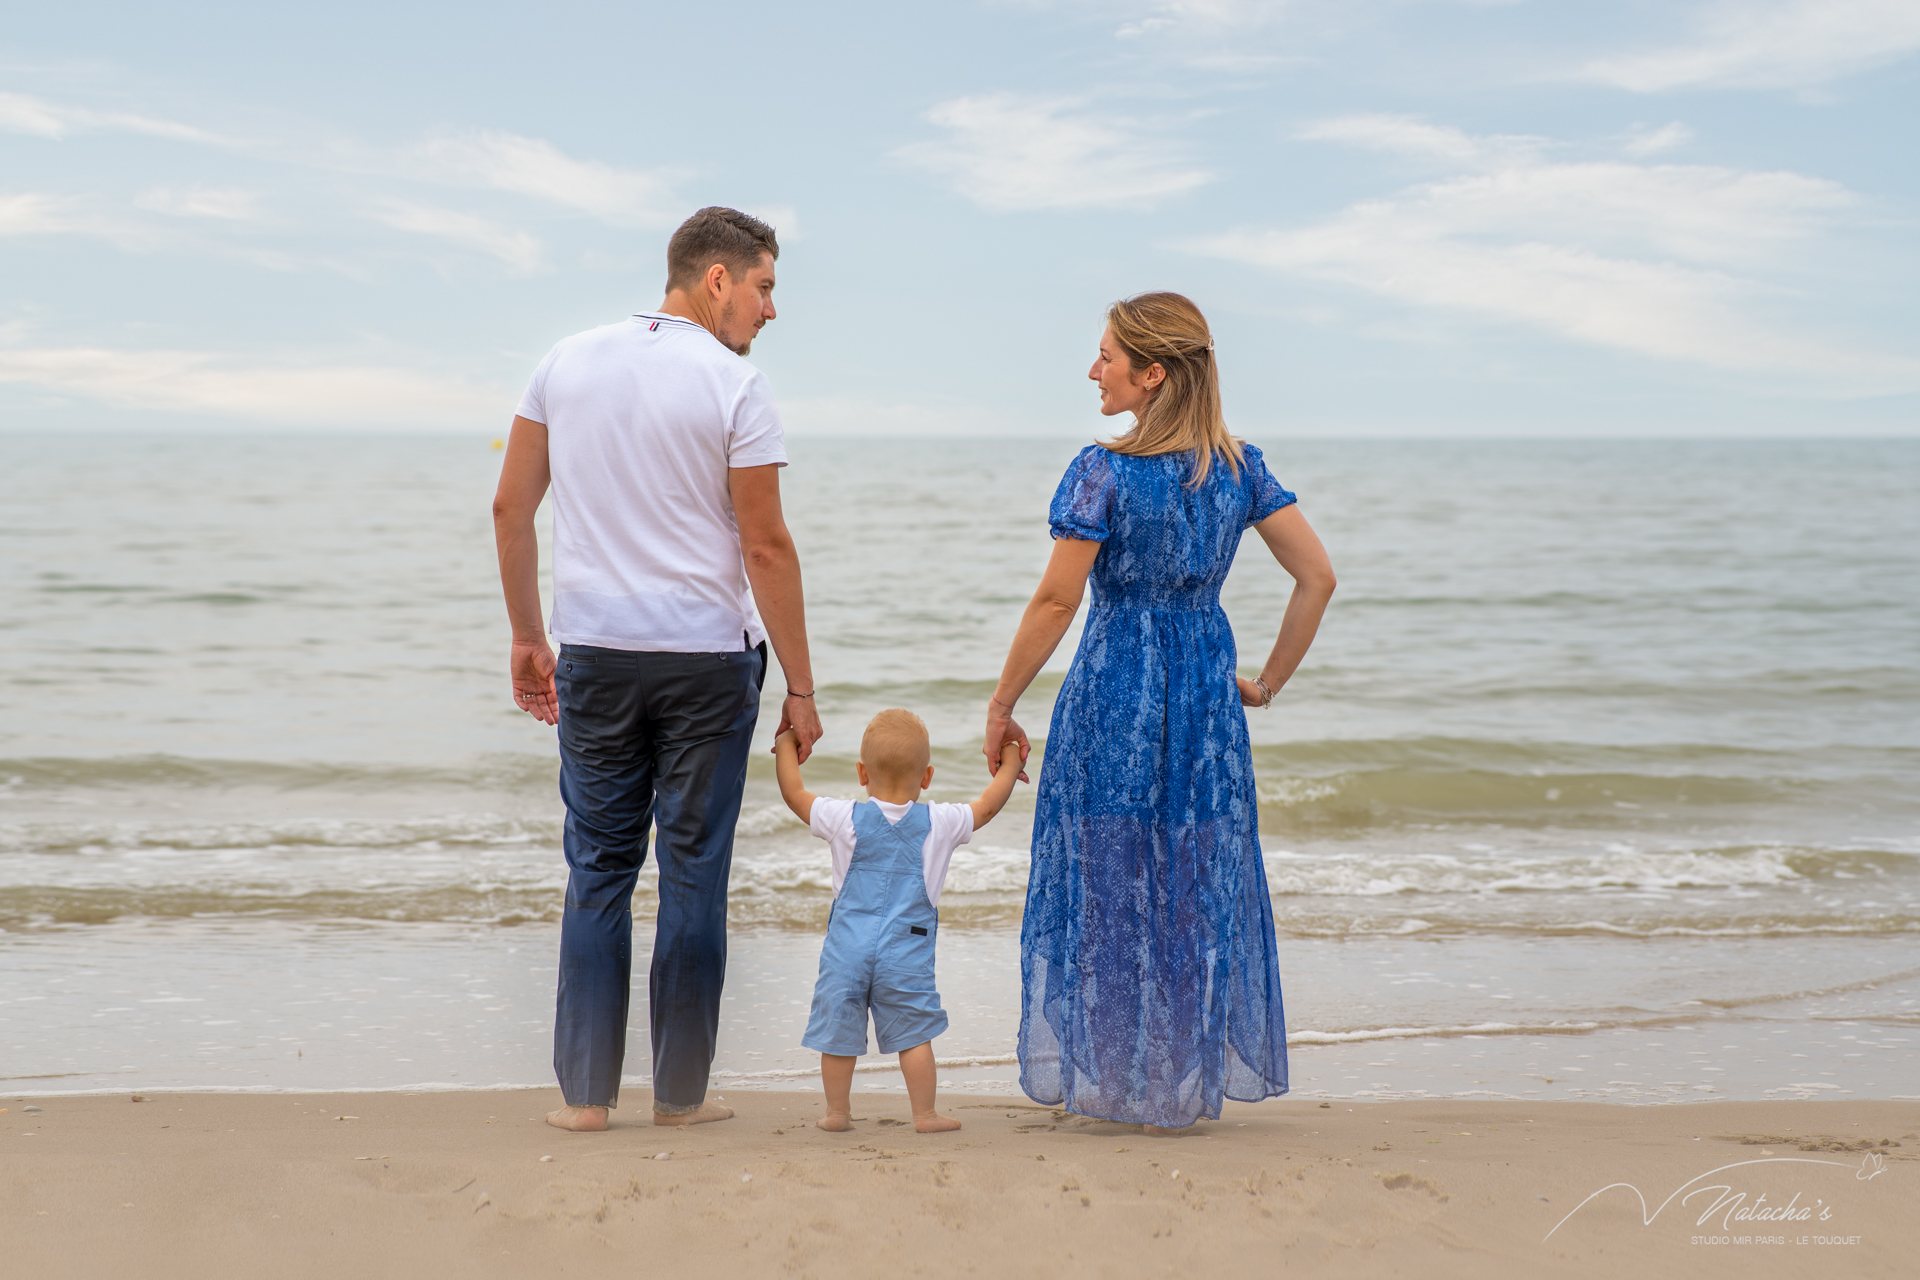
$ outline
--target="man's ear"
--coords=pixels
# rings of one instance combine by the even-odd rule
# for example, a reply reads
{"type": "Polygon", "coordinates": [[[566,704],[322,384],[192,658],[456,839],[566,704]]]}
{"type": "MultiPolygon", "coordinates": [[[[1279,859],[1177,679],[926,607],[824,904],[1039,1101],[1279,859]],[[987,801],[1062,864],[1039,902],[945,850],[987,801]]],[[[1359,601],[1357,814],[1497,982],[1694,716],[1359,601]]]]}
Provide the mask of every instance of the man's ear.
{"type": "Polygon", "coordinates": [[[711,297],[717,300],[723,296],[730,279],[730,274],[725,264],[720,262],[715,262],[709,266],[703,278],[707,291],[711,297]]]}

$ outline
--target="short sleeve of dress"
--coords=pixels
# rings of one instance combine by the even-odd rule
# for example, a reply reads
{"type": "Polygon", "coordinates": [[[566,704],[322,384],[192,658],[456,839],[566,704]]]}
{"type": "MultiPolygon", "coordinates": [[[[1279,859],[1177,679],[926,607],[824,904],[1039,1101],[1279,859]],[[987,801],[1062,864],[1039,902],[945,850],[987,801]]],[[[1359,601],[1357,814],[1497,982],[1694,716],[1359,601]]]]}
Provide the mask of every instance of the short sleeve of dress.
{"type": "Polygon", "coordinates": [[[1095,444],[1084,449],[1068,467],[1057,489],[1049,509],[1049,524],[1052,537],[1099,542],[1106,541],[1110,533],[1110,516],[1116,485],[1111,452],[1095,444]]]}
{"type": "Polygon", "coordinates": [[[1262,452],[1256,446],[1244,445],[1243,450],[1243,474],[1251,496],[1247,521],[1248,525],[1256,524],[1281,509],[1297,502],[1296,495],[1282,487],[1267,468],[1262,452]]]}

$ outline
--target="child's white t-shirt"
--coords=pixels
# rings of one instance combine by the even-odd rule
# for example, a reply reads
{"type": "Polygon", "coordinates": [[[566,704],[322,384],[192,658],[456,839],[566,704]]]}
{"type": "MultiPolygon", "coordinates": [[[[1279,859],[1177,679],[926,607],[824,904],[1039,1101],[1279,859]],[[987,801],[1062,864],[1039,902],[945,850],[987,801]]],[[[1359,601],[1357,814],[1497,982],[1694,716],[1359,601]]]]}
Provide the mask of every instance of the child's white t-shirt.
{"type": "MultiPolygon", "coordinates": [[[[952,855],[958,847],[969,843],[974,830],[972,805],[963,803],[930,803],[930,830],[922,845],[923,874],[928,901],[937,908],[952,855]]],[[[816,797],[810,811],[810,827],[812,834],[829,842],[832,861],[832,890],[837,899],[855,848],[856,834],[852,818],[854,806],[861,801],[816,797]]],[[[911,805],[874,800],[889,822],[897,823],[906,816],[911,805]]]]}

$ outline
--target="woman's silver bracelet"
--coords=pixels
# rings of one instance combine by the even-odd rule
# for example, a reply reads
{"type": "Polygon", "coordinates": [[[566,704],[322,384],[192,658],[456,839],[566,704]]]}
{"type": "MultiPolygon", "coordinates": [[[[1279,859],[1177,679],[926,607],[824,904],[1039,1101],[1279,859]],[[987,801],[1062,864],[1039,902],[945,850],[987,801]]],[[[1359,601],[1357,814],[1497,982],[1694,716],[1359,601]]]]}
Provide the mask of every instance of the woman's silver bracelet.
{"type": "Polygon", "coordinates": [[[1254,682],[1261,692],[1263,699],[1259,705],[1260,709],[1265,709],[1269,708],[1275,696],[1274,692],[1267,684],[1262,676],[1256,676],[1254,682]]]}

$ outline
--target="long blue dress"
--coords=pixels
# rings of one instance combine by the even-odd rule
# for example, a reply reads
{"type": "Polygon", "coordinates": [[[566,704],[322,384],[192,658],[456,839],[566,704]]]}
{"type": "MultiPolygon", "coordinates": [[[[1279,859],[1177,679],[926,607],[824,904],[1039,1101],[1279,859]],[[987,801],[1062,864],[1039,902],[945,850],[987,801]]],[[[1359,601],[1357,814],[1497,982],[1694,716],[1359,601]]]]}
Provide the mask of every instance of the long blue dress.
{"type": "Polygon", "coordinates": [[[1218,596],[1246,528],[1296,500],[1270,474],[1258,449],[1247,445],[1238,474],[1218,457],[1201,486],[1187,487],[1192,455],[1126,456],[1093,445],[1078,454],[1060,483],[1048,516],[1053,536],[1103,542],[1090,574],[1091,604],[1078,651],[1055,704],[1037,793],[1032,866],[1022,933],[1023,1005],[1019,1039],[1022,1087],[1032,1099],[1085,1115],[1175,1128],[1219,1115],[1223,1097],[1255,1101],[1287,1091],[1285,1029],[1273,921],[1258,836],[1257,800],[1245,714],[1234,682],[1237,651],[1218,596]]]}

